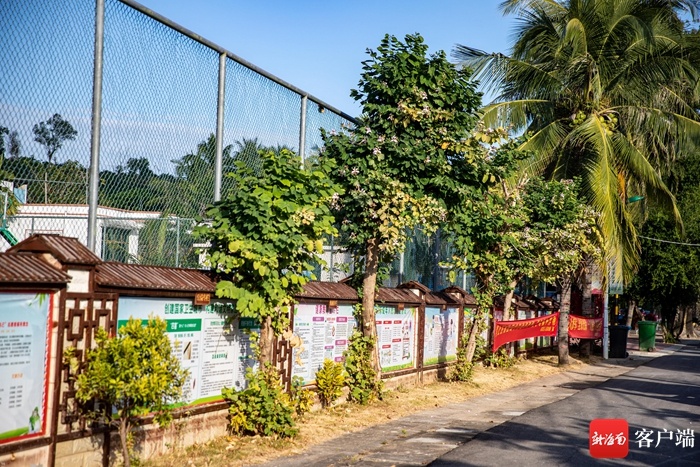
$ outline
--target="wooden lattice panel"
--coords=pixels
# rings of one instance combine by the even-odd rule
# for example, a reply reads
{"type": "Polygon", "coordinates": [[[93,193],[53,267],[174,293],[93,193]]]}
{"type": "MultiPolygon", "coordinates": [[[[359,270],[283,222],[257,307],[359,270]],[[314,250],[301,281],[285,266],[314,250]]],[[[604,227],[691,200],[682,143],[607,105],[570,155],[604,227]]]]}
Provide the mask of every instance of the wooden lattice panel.
{"type": "Polygon", "coordinates": [[[59,432],[69,432],[86,429],[86,421],[80,417],[78,404],[75,398],[76,391],[75,380],[79,373],[85,368],[87,351],[96,345],[95,341],[97,330],[101,328],[106,330],[109,335],[115,335],[117,323],[117,300],[115,294],[67,294],[59,321],[59,342],[63,351],[73,348],[78,364],[72,368],[61,360],[59,373],[61,386],[59,401],[60,424],[59,432]]]}
{"type": "Polygon", "coordinates": [[[292,362],[292,348],[288,340],[280,339],[275,344],[275,363],[279,371],[284,386],[286,390],[290,390],[291,386],[292,362]]]}

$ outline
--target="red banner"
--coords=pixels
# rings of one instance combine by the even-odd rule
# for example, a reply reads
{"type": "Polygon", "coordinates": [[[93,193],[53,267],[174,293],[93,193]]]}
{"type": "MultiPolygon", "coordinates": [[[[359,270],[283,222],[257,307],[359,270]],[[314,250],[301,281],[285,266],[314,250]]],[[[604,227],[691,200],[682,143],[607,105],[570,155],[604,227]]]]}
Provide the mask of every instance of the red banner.
{"type": "Polygon", "coordinates": [[[568,333],[570,338],[593,339],[598,339],[603,337],[603,318],[588,318],[572,314],[569,317],[569,324],[568,333]]]}
{"type": "Polygon", "coordinates": [[[548,336],[556,336],[559,317],[559,312],[553,314],[537,318],[523,320],[507,321],[495,321],[494,341],[492,350],[495,352],[498,348],[506,343],[533,337],[548,336]]]}

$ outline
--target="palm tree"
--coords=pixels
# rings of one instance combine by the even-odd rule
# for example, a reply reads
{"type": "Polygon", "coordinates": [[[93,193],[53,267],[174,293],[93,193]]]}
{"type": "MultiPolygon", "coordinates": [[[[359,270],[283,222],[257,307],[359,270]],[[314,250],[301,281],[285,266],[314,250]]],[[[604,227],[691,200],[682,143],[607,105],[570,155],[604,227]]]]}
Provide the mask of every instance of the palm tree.
{"type": "MultiPolygon", "coordinates": [[[[214,186],[216,158],[216,138],[214,134],[210,134],[208,138],[197,144],[196,151],[190,153],[177,160],[172,161],[175,165],[176,176],[185,184],[186,189],[180,196],[184,198],[186,193],[191,203],[191,209],[186,212],[179,212],[178,215],[195,216],[202,216],[214,199],[214,186]]],[[[222,159],[222,167],[225,174],[233,168],[232,145],[227,145],[223,148],[222,159]]]]}
{"type": "Polygon", "coordinates": [[[664,172],[674,160],[694,150],[700,141],[700,124],[696,115],[698,76],[693,57],[697,49],[684,29],[680,14],[696,17],[696,1],[652,0],[507,0],[500,5],[504,13],[514,13],[519,21],[511,56],[481,51],[458,44],[452,55],[462,63],[474,69],[476,78],[482,80],[489,90],[498,92],[495,101],[482,110],[486,125],[511,125],[514,132],[526,132],[528,136],[521,149],[533,151],[523,168],[526,174],[543,174],[554,179],[582,177],[584,195],[599,214],[599,224],[605,240],[606,259],[613,265],[617,278],[629,280],[638,262],[640,248],[635,223],[639,221],[644,203],[629,204],[627,200],[636,195],[664,203],[680,221],[674,198],[662,179],[664,172]]]}

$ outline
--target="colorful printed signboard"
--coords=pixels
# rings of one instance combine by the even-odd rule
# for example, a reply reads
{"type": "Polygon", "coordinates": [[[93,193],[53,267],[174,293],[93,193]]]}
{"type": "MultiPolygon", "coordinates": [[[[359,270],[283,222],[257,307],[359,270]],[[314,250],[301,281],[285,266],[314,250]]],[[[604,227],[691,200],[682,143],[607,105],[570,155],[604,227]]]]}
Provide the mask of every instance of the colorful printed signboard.
{"type": "Polygon", "coordinates": [[[43,293],[0,293],[0,444],[21,438],[44,435],[46,423],[46,400],[48,363],[47,356],[50,345],[50,328],[52,295],[43,293]]]}
{"type": "Polygon", "coordinates": [[[384,373],[414,367],[415,357],[416,324],[417,308],[407,308],[399,311],[395,306],[375,306],[380,365],[384,373]]]}
{"type": "Polygon", "coordinates": [[[182,367],[189,372],[185,385],[184,394],[185,401],[193,405],[222,400],[221,389],[227,387],[244,388],[246,384],[245,375],[248,368],[255,368],[256,362],[251,347],[250,332],[258,332],[257,323],[251,319],[232,319],[234,308],[232,304],[224,303],[214,303],[196,307],[191,300],[160,298],[148,298],[120,297],[118,307],[118,327],[122,326],[130,317],[146,320],[152,315],[166,320],[168,334],[174,351],[182,367]]]}
{"type": "Polygon", "coordinates": [[[296,304],[294,308],[293,336],[289,339],[293,346],[293,354],[292,377],[297,376],[303,378],[305,384],[313,384],[315,380],[315,374],[323,365],[325,358],[341,363],[344,359],[343,354],[347,348],[349,340],[356,325],[352,305],[342,305],[331,307],[321,304],[296,304]]]}
{"type": "Polygon", "coordinates": [[[458,329],[459,317],[457,309],[453,308],[449,308],[443,311],[439,308],[433,308],[427,307],[425,311],[425,321],[423,361],[425,366],[439,363],[448,362],[456,359],[458,335],[458,329]]]}

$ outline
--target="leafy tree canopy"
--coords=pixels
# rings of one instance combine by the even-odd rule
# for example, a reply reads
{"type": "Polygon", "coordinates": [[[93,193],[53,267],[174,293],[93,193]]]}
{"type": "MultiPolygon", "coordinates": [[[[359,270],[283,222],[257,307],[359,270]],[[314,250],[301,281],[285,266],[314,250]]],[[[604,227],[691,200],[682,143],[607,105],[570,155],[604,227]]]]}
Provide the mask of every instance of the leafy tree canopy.
{"type": "Polygon", "coordinates": [[[72,125],[59,114],[54,114],[51,118],[44,122],[34,125],[33,130],[35,137],[35,141],[45,146],[47,159],[50,164],[54,155],[63,145],[65,141],[74,140],[77,135],[77,132],[72,125]]]}
{"type": "Polygon", "coordinates": [[[241,161],[237,162],[238,169],[229,175],[236,185],[247,188],[234,191],[207,211],[207,216],[212,219],[211,226],[197,227],[196,235],[212,244],[206,252],[211,267],[222,273],[227,280],[221,280],[217,286],[217,296],[237,300],[236,309],[242,316],[255,318],[262,323],[268,322],[278,333],[288,326],[288,308],[295,294],[301,291],[304,284],[313,279],[314,262],[323,251],[323,236],[337,233],[329,204],[338,199],[341,188],[331,182],[326,174],[333,168],[331,161],[325,160],[311,170],[302,168],[300,158],[286,149],[277,154],[271,151],[261,154],[262,167],[259,173],[241,161]]]}
{"type": "Polygon", "coordinates": [[[516,14],[519,21],[510,56],[491,54],[465,46],[458,46],[454,54],[463,64],[474,67],[477,76],[498,93],[495,102],[483,109],[486,125],[512,125],[515,131],[526,131],[532,135],[520,147],[532,151],[533,156],[524,166],[528,172],[558,179],[580,176],[584,198],[596,211],[605,243],[606,258],[613,264],[615,272],[629,280],[638,263],[639,249],[636,224],[640,205],[628,206],[627,199],[637,194],[666,203],[673,217],[679,219],[674,198],[660,177],[675,159],[696,150],[700,129],[696,112],[698,73],[696,44],[685,30],[678,11],[696,13],[696,2],[687,1],[549,0],[510,0],[502,4],[503,12],[516,14]]]}

